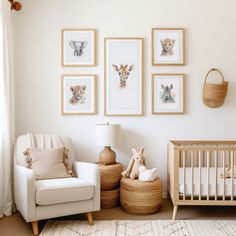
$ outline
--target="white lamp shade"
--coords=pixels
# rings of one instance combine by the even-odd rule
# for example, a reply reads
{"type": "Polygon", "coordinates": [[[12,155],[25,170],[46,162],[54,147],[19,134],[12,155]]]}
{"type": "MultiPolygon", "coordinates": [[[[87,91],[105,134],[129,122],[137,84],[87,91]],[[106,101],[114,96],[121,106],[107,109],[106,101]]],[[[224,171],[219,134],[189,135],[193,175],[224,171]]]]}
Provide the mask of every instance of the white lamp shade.
{"type": "Polygon", "coordinates": [[[105,146],[118,146],[120,142],[120,125],[114,124],[99,124],[97,125],[96,126],[96,145],[104,147],[105,146]]]}

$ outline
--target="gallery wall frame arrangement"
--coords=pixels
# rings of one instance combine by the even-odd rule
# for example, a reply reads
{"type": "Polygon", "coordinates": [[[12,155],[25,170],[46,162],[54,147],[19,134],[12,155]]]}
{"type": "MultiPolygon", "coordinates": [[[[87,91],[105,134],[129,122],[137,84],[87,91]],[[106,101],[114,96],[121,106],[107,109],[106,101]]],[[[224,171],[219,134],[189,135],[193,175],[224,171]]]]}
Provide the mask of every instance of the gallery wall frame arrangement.
{"type": "Polygon", "coordinates": [[[96,65],[96,30],[94,29],[62,29],[61,32],[61,47],[62,55],[61,62],[63,67],[67,67],[94,66],[96,65]]]}
{"type": "Polygon", "coordinates": [[[139,116],[143,115],[143,50],[144,38],[105,38],[104,41],[104,112],[106,116],[139,116]]]}
{"type": "Polygon", "coordinates": [[[97,89],[96,78],[97,76],[93,74],[76,74],[78,75],[72,74],[74,75],[62,75],[61,79],[62,83],[61,87],[62,89],[62,93],[61,95],[62,99],[61,104],[62,114],[65,115],[89,115],[96,114],[97,107],[96,104],[97,89]]]}
{"type": "Polygon", "coordinates": [[[153,28],[152,31],[152,65],[155,66],[165,66],[172,65],[179,66],[184,65],[184,28],[153,28]]]}
{"type": "Polygon", "coordinates": [[[152,114],[183,114],[184,112],[184,105],[185,101],[184,96],[185,92],[184,79],[184,74],[153,74],[152,77],[152,114]]]}

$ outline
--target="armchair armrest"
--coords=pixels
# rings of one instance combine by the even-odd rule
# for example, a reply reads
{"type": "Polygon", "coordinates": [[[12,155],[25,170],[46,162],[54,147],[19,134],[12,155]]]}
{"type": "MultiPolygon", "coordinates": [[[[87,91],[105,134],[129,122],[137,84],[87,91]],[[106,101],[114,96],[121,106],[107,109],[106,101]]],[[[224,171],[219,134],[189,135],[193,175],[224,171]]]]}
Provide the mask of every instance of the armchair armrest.
{"type": "Polygon", "coordinates": [[[92,163],[82,162],[74,161],[73,165],[75,173],[77,177],[85,180],[94,185],[95,190],[94,199],[94,211],[99,210],[100,210],[100,173],[99,169],[97,165],[92,163]]]}
{"type": "Polygon", "coordinates": [[[35,207],[36,209],[35,196],[36,191],[35,184],[35,177],[32,170],[22,166],[15,164],[14,169],[14,190],[15,200],[17,208],[21,213],[27,222],[30,222],[36,220],[35,207]]]}
{"type": "Polygon", "coordinates": [[[86,180],[90,183],[96,185],[100,185],[100,175],[98,166],[96,164],[84,162],[74,161],[74,169],[76,177],[86,180]]]}

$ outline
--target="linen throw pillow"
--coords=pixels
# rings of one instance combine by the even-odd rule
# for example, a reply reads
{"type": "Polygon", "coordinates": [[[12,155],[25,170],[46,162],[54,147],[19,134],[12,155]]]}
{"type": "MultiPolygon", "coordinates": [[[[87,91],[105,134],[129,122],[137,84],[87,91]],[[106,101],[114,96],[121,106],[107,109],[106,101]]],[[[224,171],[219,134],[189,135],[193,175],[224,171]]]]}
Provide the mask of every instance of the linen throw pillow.
{"type": "Polygon", "coordinates": [[[36,180],[48,179],[73,177],[74,175],[72,169],[69,169],[68,164],[68,151],[66,148],[62,147],[61,148],[49,149],[28,149],[23,153],[26,157],[27,163],[29,164],[28,168],[32,169],[34,173],[36,180]]]}

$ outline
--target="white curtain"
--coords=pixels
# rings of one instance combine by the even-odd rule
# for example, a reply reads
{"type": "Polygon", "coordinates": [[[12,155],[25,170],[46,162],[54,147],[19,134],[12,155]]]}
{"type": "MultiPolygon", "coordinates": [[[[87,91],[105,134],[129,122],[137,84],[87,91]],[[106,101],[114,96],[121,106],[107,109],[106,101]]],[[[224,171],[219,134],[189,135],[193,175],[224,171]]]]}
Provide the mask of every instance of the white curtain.
{"type": "Polygon", "coordinates": [[[14,134],[14,102],[13,71],[12,54],[13,50],[12,35],[11,14],[14,13],[10,11],[10,3],[6,0],[0,0],[0,218],[4,216],[11,215],[12,213],[13,202],[12,191],[12,164],[13,160],[12,157],[14,134]]]}

